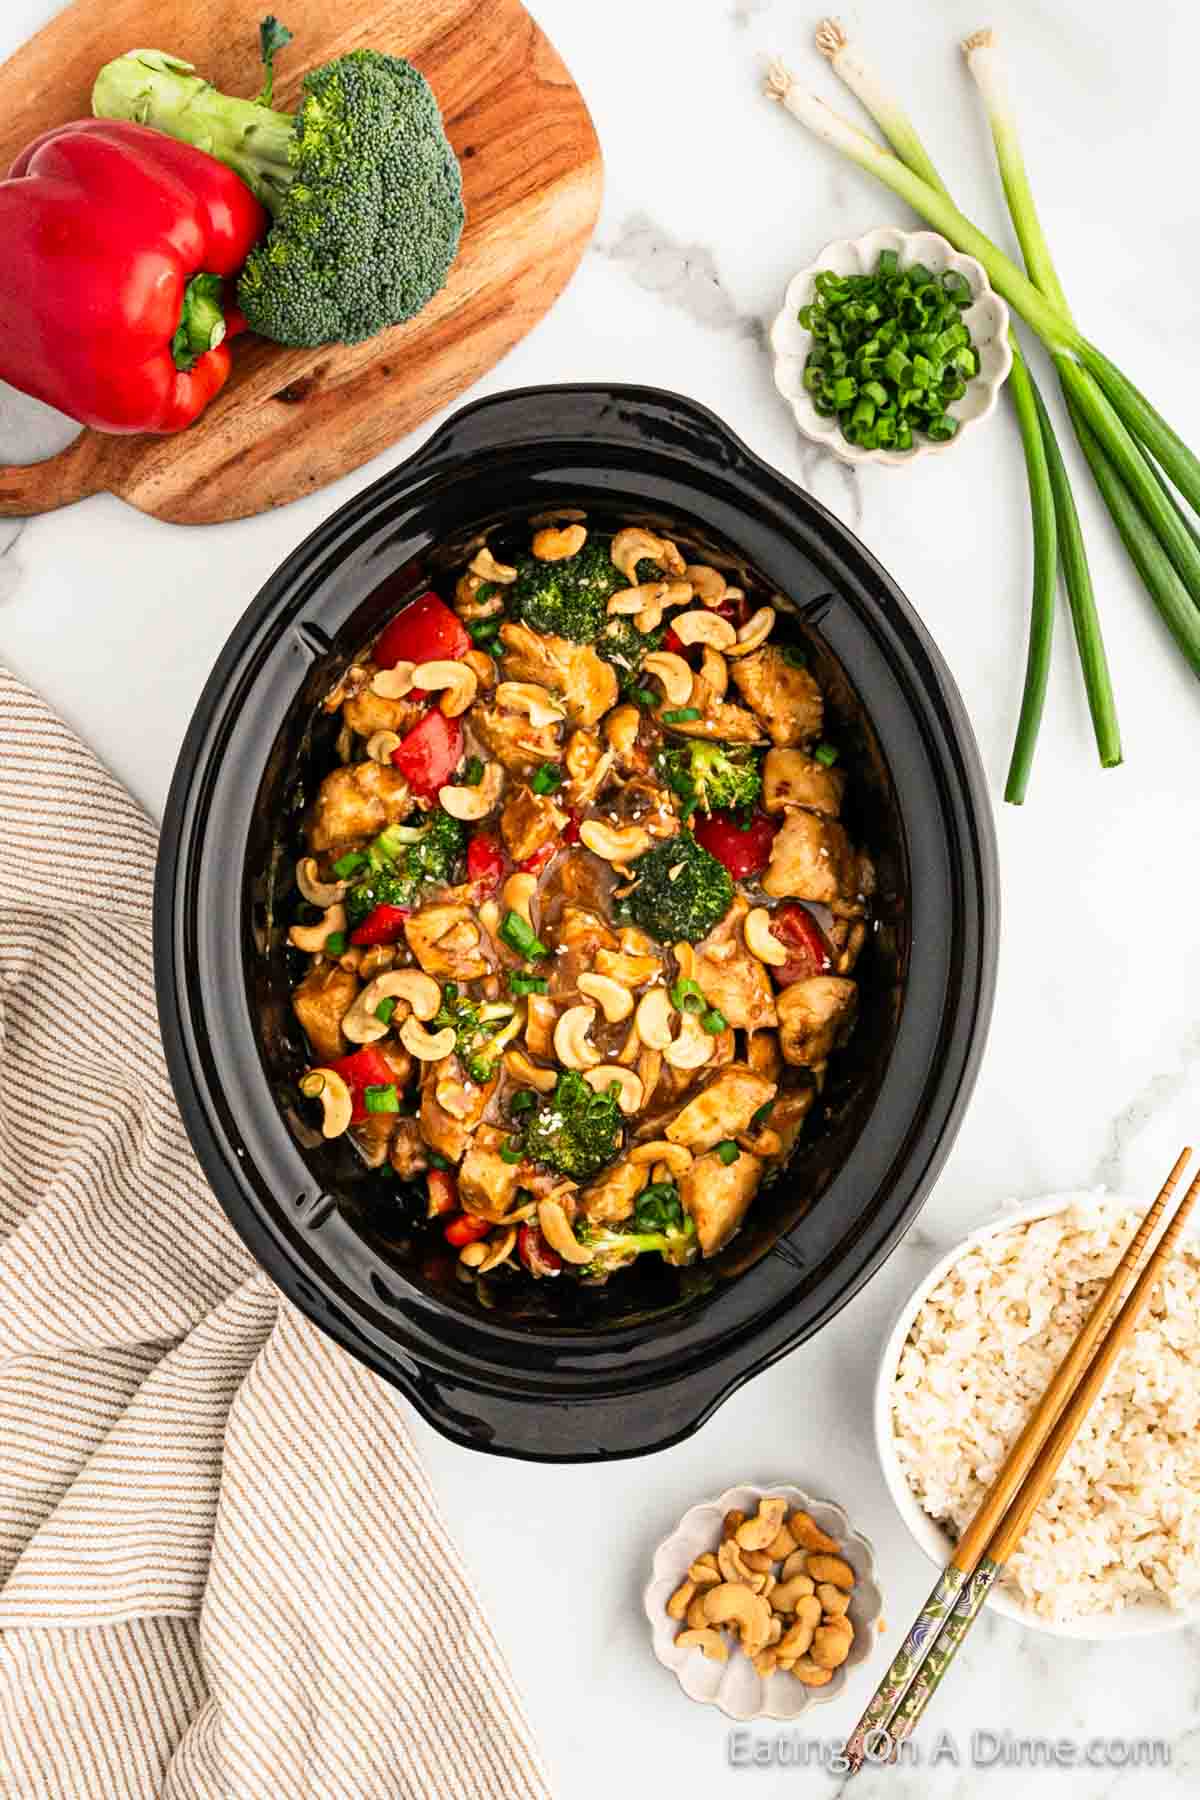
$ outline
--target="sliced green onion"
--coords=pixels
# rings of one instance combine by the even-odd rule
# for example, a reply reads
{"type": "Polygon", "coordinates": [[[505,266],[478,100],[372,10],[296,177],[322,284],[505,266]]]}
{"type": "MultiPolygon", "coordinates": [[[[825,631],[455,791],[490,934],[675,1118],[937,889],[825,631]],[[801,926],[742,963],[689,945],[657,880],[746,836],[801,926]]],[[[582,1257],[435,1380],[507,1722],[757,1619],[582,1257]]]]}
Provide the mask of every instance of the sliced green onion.
{"type": "Polygon", "coordinates": [[[385,996],[374,1009],[376,1018],[385,1024],[389,1024],[397,1004],[395,997],[385,996]]]}
{"type": "Polygon", "coordinates": [[[323,947],[326,954],[333,957],[341,956],[346,950],[348,941],[347,934],[343,931],[339,931],[330,934],[326,939],[323,947]]]}
{"type": "Polygon", "coordinates": [[[535,794],[548,795],[557,789],[562,779],[561,771],[555,763],[545,762],[534,772],[529,785],[535,794]]]}
{"type": "Polygon", "coordinates": [[[733,1140],[724,1140],[716,1146],[716,1154],[723,1165],[728,1166],[737,1160],[740,1154],[738,1146],[733,1140]]]}
{"type": "Polygon", "coordinates": [[[723,1014],[717,1008],[712,1008],[703,1014],[700,1022],[704,1031],[710,1035],[717,1036],[728,1029],[728,1023],[723,1014]]]}
{"type": "Polygon", "coordinates": [[[774,1099],[768,1101],[753,1114],[750,1123],[756,1130],[765,1125],[770,1116],[774,1106],[774,1099]]]}
{"type": "Polygon", "coordinates": [[[670,989],[670,998],[673,1006],[682,1013],[688,1013],[699,1016],[707,1010],[707,1001],[700,987],[692,978],[682,978],[670,989]]]}
{"type": "Polygon", "coordinates": [[[368,860],[365,853],[358,851],[351,851],[339,858],[333,865],[333,872],[340,878],[347,878],[364,865],[368,860]]]}
{"type": "Polygon", "coordinates": [[[826,742],[822,742],[817,745],[813,753],[814,759],[827,767],[832,767],[838,759],[839,752],[836,747],[826,742]]]}
{"type": "Polygon", "coordinates": [[[363,1094],[365,1111],[369,1114],[394,1114],[399,1112],[399,1100],[396,1084],[371,1084],[364,1087],[363,1094]]]}
{"type": "Polygon", "coordinates": [[[632,699],[643,707],[654,707],[657,703],[657,697],[654,692],[643,687],[635,687],[630,690],[632,699]]]}
{"type": "Polygon", "coordinates": [[[665,711],[662,716],[665,724],[680,724],[697,720],[701,717],[700,709],[691,706],[665,711]]]}
{"type": "Polygon", "coordinates": [[[499,929],[499,934],[503,941],[519,955],[530,959],[548,955],[547,947],[539,940],[526,920],[517,912],[510,910],[505,916],[499,929]]]}
{"type": "Polygon", "coordinates": [[[471,623],[468,627],[469,633],[474,643],[480,647],[484,647],[495,641],[498,635],[501,621],[494,616],[471,623]]]}
{"type": "Polygon", "coordinates": [[[477,786],[481,782],[484,772],[484,763],[480,757],[473,755],[467,759],[462,774],[461,781],[462,785],[471,786],[477,786]]]}
{"type": "Polygon", "coordinates": [[[548,980],[544,977],[513,972],[508,978],[509,989],[515,997],[533,993],[544,994],[548,992],[548,980]]]}
{"type": "Polygon", "coordinates": [[[532,1089],[522,1089],[514,1094],[510,1102],[510,1111],[516,1115],[532,1109],[536,1103],[536,1097],[532,1089]]]}
{"type": "Polygon", "coordinates": [[[508,1165],[516,1165],[523,1161],[525,1153],[522,1145],[510,1138],[500,1145],[499,1154],[502,1161],[508,1165]]]}

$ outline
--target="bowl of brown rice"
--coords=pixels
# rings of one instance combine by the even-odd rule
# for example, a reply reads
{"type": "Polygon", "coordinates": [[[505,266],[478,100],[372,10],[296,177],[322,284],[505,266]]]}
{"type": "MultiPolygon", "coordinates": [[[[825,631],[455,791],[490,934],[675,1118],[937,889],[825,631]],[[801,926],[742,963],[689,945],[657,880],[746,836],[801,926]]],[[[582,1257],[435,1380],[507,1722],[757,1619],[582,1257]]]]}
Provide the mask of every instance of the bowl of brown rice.
{"type": "MultiPolygon", "coordinates": [[[[885,1345],[875,1396],[875,1431],[885,1481],[913,1538],[934,1564],[943,1566],[1128,1243],[1146,1207],[1099,1191],[1061,1195],[1006,1212],[944,1255],[904,1304],[885,1345]]],[[[987,1604],[1004,1617],[1057,1635],[1094,1640],[1167,1631],[1195,1623],[1200,1610],[1200,1241],[1188,1232],[1156,1288],[1134,1339],[1123,1353],[987,1604]]]]}

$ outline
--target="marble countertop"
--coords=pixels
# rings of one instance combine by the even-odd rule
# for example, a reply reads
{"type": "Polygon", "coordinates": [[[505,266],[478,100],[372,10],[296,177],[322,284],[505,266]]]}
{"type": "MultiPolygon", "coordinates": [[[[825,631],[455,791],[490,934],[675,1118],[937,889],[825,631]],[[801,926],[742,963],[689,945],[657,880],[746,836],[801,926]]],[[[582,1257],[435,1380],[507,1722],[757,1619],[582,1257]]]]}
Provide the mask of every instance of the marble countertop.
{"type": "MultiPolygon", "coordinates": [[[[930,1585],[930,1569],[908,1538],[884,1490],[871,1443],[869,1396],[891,1314],[938,1253],[1005,1200],[1100,1183],[1148,1195],[1200,1118],[1200,945],[1190,893],[1200,874],[1196,797],[1196,688],[1131,573],[1084,474],[1076,486],[1115,678],[1127,763],[1109,774],[1096,766],[1070,636],[1060,617],[1045,729],[1027,806],[999,805],[1022,674],[1031,556],[1019,440],[1006,407],[948,457],[852,474],[800,441],[772,387],[763,334],[789,276],[829,239],[905,219],[897,204],[758,98],[764,55],[778,51],[839,106],[853,107],[808,45],[818,11],[787,0],[530,0],[591,104],[607,157],[607,202],[594,245],[555,311],[473,393],[579,378],[651,383],[693,394],[847,521],[898,578],[941,646],[966,698],[997,804],[1004,905],[1000,984],[992,1033],[973,1105],[933,1197],[891,1262],[821,1335],[742,1390],[691,1440],[648,1461],[562,1470],[480,1459],[417,1427],[440,1495],[527,1700],[563,1800],[606,1800],[612,1791],[783,1794],[806,1780],[800,1769],[731,1767],[727,1720],[689,1703],[652,1659],[638,1601],[650,1551],[688,1505],[744,1478],[781,1476],[841,1500],[878,1547],[890,1628],[869,1668],[877,1675],[930,1585]]],[[[981,116],[954,45],[985,21],[1004,30],[1042,216],[1078,314],[1195,443],[1200,412],[1200,252],[1191,187],[1200,16],[1175,0],[1143,0],[1135,21],[1117,0],[863,1],[846,15],[898,86],[969,212],[1003,238],[1004,211],[981,116]],[[1170,306],[1151,334],[1144,329],[1147,271],[1156,271],[1170,306]]],[[[0,656],[53,701],[154,814],[160,812],[181,736],[207,671],[240,612],[283,555],[341,502],[401,460],[423,432],[336,486],[265,517],[193,531],[163,525],[105,496],[29,523],[0,521],[0,656]]],[[[1171,1741],[1169,1770],[985,1770],[987,1794],[1181,1797],[1200,1781],[1200,1629],[1124,1647],[1069,1644],[985,1618],[930,1720],[955,1732],[962,1763],[860,1776],[856,1793],[933,1800],[981,1787],[967,1765],[972,1730],[1077,1740],[1147,1736],[1171,1741]]],[[[28,461],[69,436],[60,420],[0,389],[0,454],[28,461]]],[[[53,0],[8,0],[0,16],[1,56],[57,11],[53,0]]],[[[843,1701],[809,1715],[814,1740],[844,1736],[871,1686],[861,1677],[843,1701]]],[[[831,1792],[837,1781],[813,1770],[804,1791],[831,1792]]]]}

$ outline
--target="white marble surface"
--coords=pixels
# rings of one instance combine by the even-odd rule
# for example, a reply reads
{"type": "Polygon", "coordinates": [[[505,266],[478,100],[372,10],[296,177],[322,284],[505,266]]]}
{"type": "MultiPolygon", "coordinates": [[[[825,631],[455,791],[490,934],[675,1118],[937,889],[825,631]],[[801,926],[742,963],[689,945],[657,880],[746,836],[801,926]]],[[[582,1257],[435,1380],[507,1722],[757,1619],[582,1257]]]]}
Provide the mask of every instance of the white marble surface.
{"type": "MultiPolygon", "coordinates": [[[[879,1276],[821,1336],[742,1391],[691,1441],[648,1462],[552,1471],[468,1456],[418,1427],[445,1506],[527,1698],[563,1800],[625,1794],[831,1791],[835,1781],[814,1771],[730,1769],[724,1722],[687,1702],[650,1656],[637,1601],[651,1548],[690,1503],[745,1477],[780,1475],[840,1499],[879,1546],[891,1628],[870,1668],[877,1671],[929,1586],[929,1569],[905,1536],[882,1487],[870,1439],[868,1398],[890,1314],[935,1255],[1003,1199],[1103,1181],[1145,1193],[1200,1121],[1197,930],[1196,691],[1129,571],[1083,475],[1077,485],[1117,687],[1128,762],[1108,775],[1095,767],[1073,655],[1060,621],[1046,727],[1028,806],[999,811],[1004,910],[1001,980],[991,1041],[970,1115],[921,1222],[879,1276]]],[[[904,212],[757,97],[763,54],[780,50],[831,98],[838,85],[807,46],[817,11],[788,0],[533,0],[591,103],[608,158],[607,204],[595,245],[555,312],[476,391],[580,378],[654,382],[696,395],[853,525],[904,586],[940,643],[965,694],[995,794],[1002,783],[1023,664],[1030,547],[1018,439],[1005,409],[955,456],[854,476],[799,443],[771,386],[761,338],[789,275],[829,238],[899,220],[904,212]]],[[[932,150],[970,210],[1003,236],[998,182],[955,39],[986,21],[1005,29],[1042,213],[1079,315],[1195,442],[1200,435],[1200,242],[1193,189],[1197,10],[1176,0],[1011,0],[956,0],[865,0],[848,15],[908,98],[932,150]],[[1151,286],[1164,301],[1151,332],[1143,323],[1151,286]]],[[[336,487],[267,517],[188,533],[100,497],[28,525],[0,522],[0,654],[56,703],[152,811],[158,812],[194,698],[230,627],[279,558],[338,504],[406,454],[403,445],[336,487]]],[[[937,1769],[860,1777],[861,1795],[1147,1796],[1195,1793],[1200,1779],[1200,1630],[1123,1649],[1060,1644],[995,1619],[977,1629],[937,1711],[965,1749],[974,1728],[1056,1737],[1168,1736],[1173,1767],[1150,1773],[937,1769]]],[[[0,394],[0,451],[18,460],[46,452],[59,426],[0,394]]],[[[0,12],[0,54],[56,11],[54,0],[7,0],[0,12]]],[[[870,1686],[864,1675],[844,1701],[816,1715],[821,1739],[846,1732],[870,1686]]]]}

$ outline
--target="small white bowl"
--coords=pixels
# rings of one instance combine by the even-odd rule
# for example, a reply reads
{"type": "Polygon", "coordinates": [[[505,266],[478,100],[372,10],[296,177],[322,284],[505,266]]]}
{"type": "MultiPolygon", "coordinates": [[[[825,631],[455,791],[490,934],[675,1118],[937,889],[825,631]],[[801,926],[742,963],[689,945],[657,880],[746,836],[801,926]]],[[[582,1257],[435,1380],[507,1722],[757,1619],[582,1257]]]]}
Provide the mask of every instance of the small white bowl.
{"type": "MultiPolygon", "coordinates": [[[[930,1293],[963,1256],[983,1241],[1021,1225],[1065,1211],[1076,1202],[1095,1197],[1088,1190],[1049,1197],[1022,1207],[1005,1210],[989,1223],[969,1234],[934,1266],[901,1307],[884,1347],[875,1389],[874,1424],[877,1450],[885,1482],[898,1511],[920,1549],[937,1568],[942,1568],[951,1556],[955,1540],[924,1510],[909,1485],[895,1445],[891,1400],[901,1354],[914,1322],[930,1293]]],[[[1197,1623],[1197,1612],[1149,1600],[1117,1613],[1056,1622],[1038,1615],[998,1581],[984,1604],[994,1612],[1027,1627],[1059,1637],[1098,1642],[1170,1632],[1197,1623]]],[[[1137,1211],[1145,1211],[1145,1202],[1126,1202],[1137,1211]]]]}
{"type": "Polygon", "coordinates": [[[979,262],[955,250],[946,239],[930,231],[903,231],[885,226],[854,240],[836,240],[825,246],[813,263],[792,278],[770,332],[776,387],[789,403],[800,432],[847,464],[908,465],[918,456],[949,451],[959,442],[965,429],[992,414],[1012,361],[1008,336],[1010,317],[1006,303],[993,291],[979,262]],[[946,409],[962,427],[949,441],[935,442],[916,434],[912,450],[864,449],[846,440],[837,419],[820,416],[803,384],[803,371],[814,339],[799,323],[798,311],[813,298],[815,275],[828,269],[843,275],[872,272],[882,250],[896,251],[901,269],[920,262],[937,275],[951,269],[961,273],[971,286],[972,304],[961,315],[980,358],[980,371],[968,384],[965,394],[946,409]]]}
{"type": "Polygon", "coordinates": [[[809,1708],[839,1697],[852,1669],[867,1659],[874,1645],[883,1606],[872,1546],[864,1536],[852,1530],[840,1505],[812,1498],[789,1482],[763,1486],[744,1484],[727,1490],[717,1498],[692,1507],[654,1553],[652,1576],[644,1591],[644,1606],[651,1628],[654,1653],[662,1665],[672,1671],[690,1699],[719,1707],[726,1715],[741,1722],[762,1718],[791,1721],[809,1708]],[[803,1510],[842,1546],[839,1552],[855,1571],[856,1581],[848,1613],[856,1631],[849,1655],[826,1686],[809,1689],[785,1670],[762,1678],[746,1656],[731,1644],[729,1659],[723,1664],[707,1658],[697,1649],[679,1649],[673,1640],[684,1627],[666,1614],[666,1603],[685,1578],[690,1565],[702,1552],[715,1550],[721,1541],[723,1516],[733,1508],[752,1514],[766,1495],[785,1497],[789,1508],[803,1510]]]}

